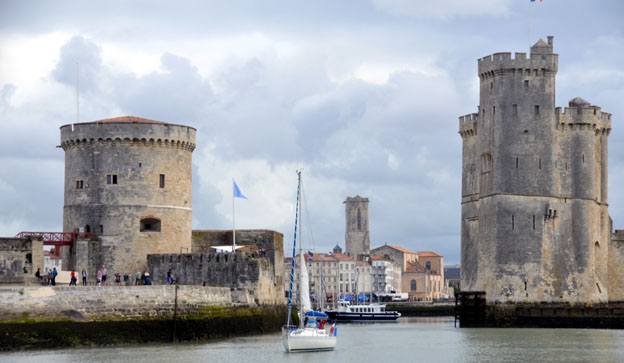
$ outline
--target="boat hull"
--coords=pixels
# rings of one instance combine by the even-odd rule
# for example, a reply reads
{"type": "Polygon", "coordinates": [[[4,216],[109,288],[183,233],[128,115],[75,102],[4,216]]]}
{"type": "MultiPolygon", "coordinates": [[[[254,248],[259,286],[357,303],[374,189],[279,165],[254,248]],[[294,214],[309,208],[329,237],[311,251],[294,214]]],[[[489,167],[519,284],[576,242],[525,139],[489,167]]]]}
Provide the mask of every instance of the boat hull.
{"type": "Polygon", "coordinates": [[[400,313],[394,311],[390,312],[374,313],[346,312],[328,311],[327,310],[327,314],[331,320],[340,321],[364,321],[368,322],[383,321],[394,321],[398,319],[401,315],[400,313]]]}
{"type": "Polygon", "coordinates": [[[299,329],[285,330],[283,333],[283,341],[284,349],[288,352],[300,352],[323,351],[334,350],[337,340],[336,336],[329,334],[323,330],[311,329],[305,328],[307,329],[299,329]]]}

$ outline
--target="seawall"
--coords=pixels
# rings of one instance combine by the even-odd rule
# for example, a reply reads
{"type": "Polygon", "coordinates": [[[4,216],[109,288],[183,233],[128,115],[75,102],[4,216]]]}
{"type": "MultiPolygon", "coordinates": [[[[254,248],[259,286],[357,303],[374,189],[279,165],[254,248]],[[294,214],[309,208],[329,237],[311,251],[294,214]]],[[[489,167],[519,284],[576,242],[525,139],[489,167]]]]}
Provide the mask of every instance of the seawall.
{"type": "Polygon", "coordinates": [[[284,323],[287,309],[285,305],[274,304],[258,305],[250,292],[243,289],[205,286],[159,286],[58,287],[0,287],[0,346],[0,350],[33,349],[58,347],[103,345],[198,340],[278,331],[284,323]]]}

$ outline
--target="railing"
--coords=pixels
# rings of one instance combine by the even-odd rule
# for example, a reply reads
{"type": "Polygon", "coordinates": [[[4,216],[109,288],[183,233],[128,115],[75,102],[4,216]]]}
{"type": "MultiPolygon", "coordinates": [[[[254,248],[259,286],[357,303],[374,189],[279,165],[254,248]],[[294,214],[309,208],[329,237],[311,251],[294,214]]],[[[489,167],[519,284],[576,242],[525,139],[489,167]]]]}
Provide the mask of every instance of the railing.
{"type": "Polygon", "coordinates": [[[16,235],[17,238],[22,238],[32,236],[42,237],[44,245],[61,246],[68,246],[73,245],[76,239],[86,239],[90,238],[90,232],[21,232],[16,235]]]}

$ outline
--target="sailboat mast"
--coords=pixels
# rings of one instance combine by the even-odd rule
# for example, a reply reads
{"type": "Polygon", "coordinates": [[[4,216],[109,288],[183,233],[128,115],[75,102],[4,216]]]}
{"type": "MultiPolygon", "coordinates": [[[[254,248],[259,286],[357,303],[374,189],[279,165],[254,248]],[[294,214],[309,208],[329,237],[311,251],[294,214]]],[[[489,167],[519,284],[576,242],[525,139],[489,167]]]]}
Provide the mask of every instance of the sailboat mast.
{"type": "MultiPolygon", "coordinates": [[[[301,215],[303,198],[300,198],[299,207],[299,212],[300,216],[299,221],[299,251],[301,262],[300,260],[299,279],[300,282],[299,287],[299,324],[300,328],[303,328],[304,313],[303,308],[302,290],[303,286],[302,279],[302,272],[304,267],[303,265],[305,262],[305,258],[302,253],[302,234],[301,225],[302,217],[301,215]]],[[[302,186],[301,175],[301,171],[298,171],[299,189],[301,194],[303,193],[302,186]]]]}
{"type": "Polygon", "coordinates": [[[301,183],[301,172],[297,170],[298,180],[297,199],[296,206],[295,223],[293,248],[292,253],[291,274],[289,295],[288,308],[287,325],[291,325],[292,300],[293,285],[295,264],[296,254],[295,255],[296,250],[297,232],[299,211],[300,207],[299,203],[300,199],[301,183]]]}

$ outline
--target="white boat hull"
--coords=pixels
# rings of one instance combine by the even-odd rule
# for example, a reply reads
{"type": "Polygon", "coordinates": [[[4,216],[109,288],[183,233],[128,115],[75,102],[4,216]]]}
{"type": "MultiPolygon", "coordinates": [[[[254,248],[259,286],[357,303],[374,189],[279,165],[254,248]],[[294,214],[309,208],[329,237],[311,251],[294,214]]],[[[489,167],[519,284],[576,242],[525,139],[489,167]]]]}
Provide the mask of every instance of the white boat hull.
{"type": "Polygon", "coordinates": [[[290,329],[285,328],[283,332],[283,341],[284,347],[287,352],[323,351],[335,349],[337,337],[323,329],[310,328],[290,329]]]}

